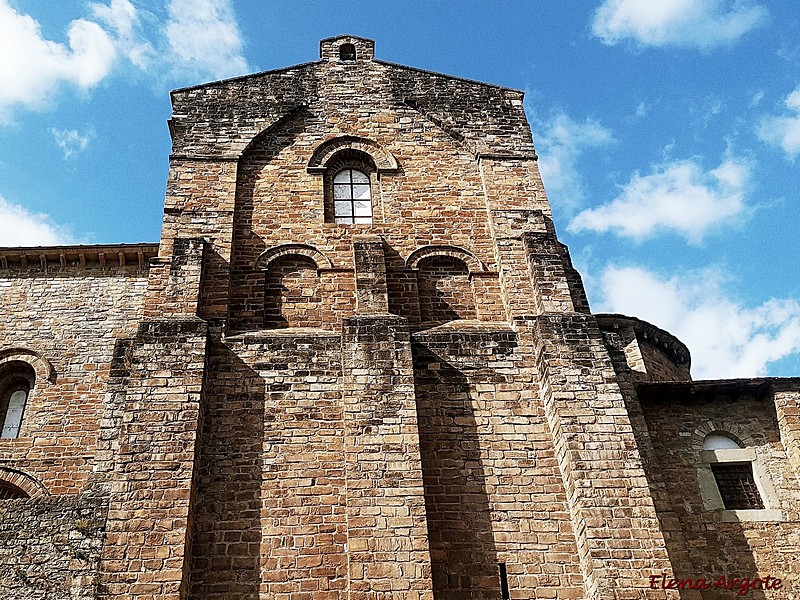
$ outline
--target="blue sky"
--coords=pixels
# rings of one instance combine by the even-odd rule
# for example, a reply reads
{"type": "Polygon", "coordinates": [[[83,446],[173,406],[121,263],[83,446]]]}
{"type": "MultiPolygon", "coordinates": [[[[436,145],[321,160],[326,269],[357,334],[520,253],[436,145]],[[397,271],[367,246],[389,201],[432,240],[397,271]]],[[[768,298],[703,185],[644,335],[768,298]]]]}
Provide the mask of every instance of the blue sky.
{"type": "Polygon", "coordinates": [[[319,39],[348,32],[375,39],[377,58],[524,90],[527,109],[558,231],[582,273],[594,311],[633,314],[673,332],[691,348],[694,378],[800,375],[800,270],[796,237],[800,222],[800,12],[792,0],[672,0],[666,3],[631,0],[450,2],[179,0],[0,0],[0,246],[158,241],[170,145],[168,89],[316,60],[319,39]]]}

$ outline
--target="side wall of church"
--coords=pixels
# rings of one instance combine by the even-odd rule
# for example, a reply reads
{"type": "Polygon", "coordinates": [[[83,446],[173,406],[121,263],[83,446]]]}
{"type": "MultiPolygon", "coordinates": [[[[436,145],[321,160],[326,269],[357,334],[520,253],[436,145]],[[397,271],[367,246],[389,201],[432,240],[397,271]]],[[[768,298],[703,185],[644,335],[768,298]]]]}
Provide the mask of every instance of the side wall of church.
{"type": "Polygon", "coordinates": [[[14,360],[17,353],[39,359],[51,368],[42,367],[26,405],[19,436],[13,439],[0,439],[0,468],[21,470],[36,479],[52,495],[76,493],[86,486],[93,469],[111,366],[117,340],[135,335],[148,278],[135,267],[101,269],[80,271],[76,266],[62,272],[0,271],[3,308],[0,319],[0,359],[14,360]]]}
{"type": "Polygon", "coordinates": [[[650,484],[665,491],[657,507],[677,578],[717,579],[721,576],[751,578],[771,576],[783,580],[783,590],[750,591],[748,597],[791,598],[800,580],[800,514],[797,509],[797,499],[800,495],[800,466],[787,448],[791,436],[780,426],[773,394],[757,397],[748,391],[742,394],[700,392],[687,399],[678,397],[642,400],[642,409],[655,453],[655,460],[646,466],[650,484]],[[709,467],[703,455],[703,438],[712,431],[730,435],[746,448],[755,451],[754,469],[762,498],[769,513],[761,511],[739,511],[711,510],[704,503],[703,467],[709,467]]]}
{"type": "Polygon", "coordinates": [[[3,596],[23,600],[93,598],[97,588],[97,573],[106,527],[109,500],[94,479],[109,458],[108,418],[109,400],[125,339],[135,336],[147,285],[147,261],[156,251],[155,245],[106,248],[79,248],[47,249],[49,257],[35,251],[3,250],[0,254],[0,294],[4,308],[0,317],[0,364],[6,372],[29,364],[36,377],[24,411],[18,438],[0,438],[0,478],[31,497],[0,501],[0,588],[3,596]]]}

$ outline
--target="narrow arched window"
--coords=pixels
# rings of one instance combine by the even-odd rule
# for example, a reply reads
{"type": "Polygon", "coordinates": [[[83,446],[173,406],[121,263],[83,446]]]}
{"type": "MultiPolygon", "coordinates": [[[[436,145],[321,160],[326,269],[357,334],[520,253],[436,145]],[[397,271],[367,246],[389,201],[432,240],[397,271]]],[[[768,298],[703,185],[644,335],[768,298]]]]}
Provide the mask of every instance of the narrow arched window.
{"type": "Polygon", "coordinates": [[[10,394],[6,411],[2,432],[2,438],[14,438],[18,437],[20,427],[28,396],[28,389],[17,389],[10,394]]]}
{"type": "Polygon", "coordinates": [[[31,366],[24,362],[13,361],[5,364],[0,372],[0,419],[2,419],[2,428],[0,432],[0,438],[17,438],[19,434],[27,402],[35,380],[35,374],[31,366]]]}
{"type": "Polygon", "coordinates": [[[356,224],[360,223],[367,224],[372,223],[372,207],[370,178],[366,173],[355,169],[344,169],[335,174],[333,180],[334,222],[341,224],[356,224]]]}

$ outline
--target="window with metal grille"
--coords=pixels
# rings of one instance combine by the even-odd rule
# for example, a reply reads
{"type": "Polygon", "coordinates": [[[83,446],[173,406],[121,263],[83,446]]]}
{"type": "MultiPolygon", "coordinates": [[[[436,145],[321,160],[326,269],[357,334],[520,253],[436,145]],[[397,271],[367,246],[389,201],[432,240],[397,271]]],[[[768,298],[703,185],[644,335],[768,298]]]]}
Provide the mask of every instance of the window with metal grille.
{"type": "Polygon", "coordinates": [[[355,169],[343,169],[334,176],[333,183],[334,213],[334,222],[342,224],[367,224],[372,223],[372,209],[370,179],[366,173],[355,169]]]}
{"type": "Polygon", "coordinates": [[[752,509],[765,509],[764,505],[754,479],[752,464],[745,463],[743,464],[712,464],[711,468],[724,504],[725,508],[729,510],[752,509]]]}

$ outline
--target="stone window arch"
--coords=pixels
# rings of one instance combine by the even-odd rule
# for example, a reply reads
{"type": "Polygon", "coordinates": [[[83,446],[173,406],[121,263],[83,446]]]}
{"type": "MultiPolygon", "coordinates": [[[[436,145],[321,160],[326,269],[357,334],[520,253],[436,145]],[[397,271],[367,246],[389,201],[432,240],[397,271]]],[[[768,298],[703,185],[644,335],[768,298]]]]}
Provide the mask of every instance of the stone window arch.
{"type": "Polygon", "coordinates": [[[0,499],[33,498],[46,497],[50,495],[44,485],[35,478],[30,475],[19,470],[7,467],[0,467],[0,499]]]}
{"type": "Polygon", "coordinates": [[[754,521],[769,521],[782,519],[778,499],[765,465],[759,458],[751,437],[741,432],[733,433],[737,429],[729,424],[709,422],[694,432],[693,436],[700,447],[700,459],[697,465],[697,472],[703,506],[706,511],[720,511],[723,520],[754,521]]]}
{"type": "Polygon", "coordinates": [[[392,154],[371,140],[354,136],[342,136],[324,142],[314,152],[307,166],[307,172],[322,176],[324,219],[325,223],[336,223],[340,225],[365,225],[380,221],[383,215],[380,180],[384,174],[398,172],[399,168],[396,160],[392,154]]]}
{"type": "Polygon", "coordinates": [[[270,249],[260,257],[256,266],[265,269],[264,316],[264,327],[268,329],[278,329],[296,327],[322,327],[326,313],[320,276],[320,268],[332,268],[331,263],[324,255],[311,246],[300,244],[287,244],[270,249]]]}
{"type": "Polygon", "coordinates": [[[55,381],[55,372],[51,363],[38,352],[24,348],[11,348],[0,351],[0,438],[14,438],[25,434],[26,424],[26,413],[30,410],[31,403],[42,386],[55,381]]]}
{"type": "Polygon", "coordinates": [[[29,498],[29,495],[20,488],[10,483],[4,481],[0,481],[0,500],[8,499],[29,498]]]}

